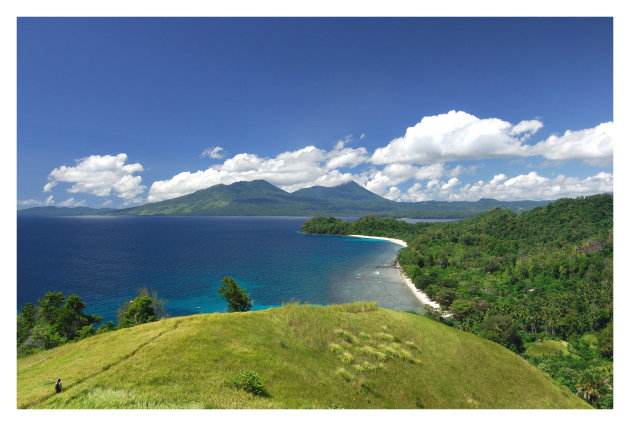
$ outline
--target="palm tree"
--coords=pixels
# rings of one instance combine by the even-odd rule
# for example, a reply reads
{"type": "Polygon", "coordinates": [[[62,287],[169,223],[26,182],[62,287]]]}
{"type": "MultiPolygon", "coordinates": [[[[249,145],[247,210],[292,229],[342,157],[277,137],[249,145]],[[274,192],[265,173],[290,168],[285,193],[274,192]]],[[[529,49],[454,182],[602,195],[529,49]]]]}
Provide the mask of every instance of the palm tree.
{"type": "Polygon", "coordinates": [[[594,404],[596,400],[606,393],[605,387],[607,383],[607,381],[602,374],[591,369],[587,369],[581,373],[576,384],[577,394],[581,394],[586,401],[592,404],[594,404]]]}

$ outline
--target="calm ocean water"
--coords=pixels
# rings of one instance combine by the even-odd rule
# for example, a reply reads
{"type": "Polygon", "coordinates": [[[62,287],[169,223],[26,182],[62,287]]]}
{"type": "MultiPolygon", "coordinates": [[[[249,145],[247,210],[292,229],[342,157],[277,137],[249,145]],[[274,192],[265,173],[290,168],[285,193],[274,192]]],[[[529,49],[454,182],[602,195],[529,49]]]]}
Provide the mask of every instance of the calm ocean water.
{"type": "Polygon", "coordinates": [[[85,312],[103,316],[104,320],[116,320],[117,307],[135,296],[139,287],[154,288],[161,299],[168,299],[167,310],[172,316],[225,311],[226,303],[217,293],[221,278],[231,275],[255,300],[254,309],[262,309],[294,301],[322,304],[342,303],[361,300],[377,300],[382,307],[421,312],[422,305],[401,281],[398,270],[392,267],[400,247],[388,242],[345,237],[304,235],[298,233],[305,218],[271,217],[191,217],[91,216],[69,217],[20,216],[17,220],[17,281],[18,310],[27,302],[35,302],[48,291],[62,291],[65,296],[75,293],[87,304],[85,312]]]}

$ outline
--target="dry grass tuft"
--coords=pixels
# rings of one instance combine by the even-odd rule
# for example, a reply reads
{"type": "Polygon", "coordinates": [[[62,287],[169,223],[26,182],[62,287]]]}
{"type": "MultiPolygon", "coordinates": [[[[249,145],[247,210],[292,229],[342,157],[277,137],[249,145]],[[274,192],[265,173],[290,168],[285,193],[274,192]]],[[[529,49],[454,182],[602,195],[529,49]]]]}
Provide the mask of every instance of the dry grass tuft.
{"type": "Polygon", "coordinates": [[[355,378],[355,376],[354,375],[343,368],[341,367],[336,370],[336,373],[340,375],[342,378],[348,382],[352,382],[355,378]]]}
{"type": "Polygon", "coordinates": [[[340,355],[339,357],[342,363],[343,362],[345,364],[352,364],[354,361],[354,357],[351,353],[347,351],[343,351],[340,355]]]}
{"type": "Polygon", "coordinates": [[[357,338],[352,334],[345,330],[341,329],[335,329],[334,332],[338,337],[340,337],[347,342],[353,344],[357,341],[357,338]]]}
{"type": "Polygon", "coordinates": [[[330,343],[329,345],[329,349],[334,353],[341,353],[343,349],[344,348],[340,345],[335,343],[330,343]]]}

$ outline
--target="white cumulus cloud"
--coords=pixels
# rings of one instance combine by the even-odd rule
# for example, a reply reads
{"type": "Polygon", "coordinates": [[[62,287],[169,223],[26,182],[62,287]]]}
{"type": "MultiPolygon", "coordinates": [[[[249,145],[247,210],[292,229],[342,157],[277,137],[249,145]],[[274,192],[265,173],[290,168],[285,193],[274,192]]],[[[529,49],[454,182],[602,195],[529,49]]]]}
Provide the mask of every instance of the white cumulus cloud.
{"type": "Polygon", "coordinates": [[[415,164],[426,164],[462,160],[477,160],[487,158],[509,157],[525,155],[522,141],[540,128],[543,124],[535,120],[520,123],[515,126],[506,121],[496,118],[481,119],[462,111],[451,111],[445,114],[423,117],[421,121],[414,126],[407,129],[405,135],[390,142],[387,146],[376,149],[371,159],[374,164],[404,163],[415,164]],[[522,135],[520,139],[515,135],[522,135]]]}
{"type": "Polygon", "coordinates": [[[613,122],[605,122],[593,128],[576,131],[567,130],[562,136],[552,135],[544,141],[538,143],[527,150],[530,155],[540,155],[550,160],[580,160],[591,165],[598,165],[611,166],[613,155],[613,122]]]}
{"type": "Polygon", "coordinates": [[[335,145],[334,149],[326,154],[327,161],[326,166],[327,169],[335,169],[345,167],[353,168],[368,161],[369,157],[366,149],[361,147],[354,149],[355,148],[344,147],[346,142],[340,141],[335,145]]]}
{"type": "Polygon", "coordinates": [[[467,170],[460,166],[450,169],[447,168],[444,163],[433,164],[419,167],[409,164],[395,163],[388,165],[381,170],[373,170],[366,182],[365,187],[369,190],[386,198],[393,199],[397,199],[399,194],[396,190],[392,191],[390,187],[398,185],[411,179],[418,181],[438,179],[447,176],[454,177],[467,170]]]}
{"type": "Polygon", "coordinates": [[[31,199],[23,200],[18,200],[18,205],[21,206],[27,207],[49,206],[54,204],[54,200],[52,195],[49,195],[46,200],[42,201],[42,200],[31,199]]]}
{"type": "Polygon", "coordinates": [[[62,202],[58,203],[58,206],[63,207],[77,207],[84,206],[85,204],[85,200],[77,201],[75,201],[73,197],[70,197],[70,198],[62,202]]]}
{"type": "Polygon", "coordinates": [[[44,203],[40,200],[30,199],[26,200],[18,200],[18,205],[27,206],[39,206],[43,204],[44,203]]]}
{"type": "Polygon", "coordinates": [[[416,183],[400,196],[399,200],[407,201],[445,200],[450,201],[475,201],[481,198],[491,198],[504,201],[525,200],[551,200],[559,198],[583,196],[613,191],[613,174],[602,172],[584,179],[562,175],[552,178],[544,177],[533,171],[528,173],[509,178],[504,174],[498,174],[488,181],[481,180],[471,184],[462,185],[457,178],[452,178],[447,181],[432,180],[423,188],[420,183],[416,183]]]}
{"type": "Polygon", "coordinates": [[[452,161],[541,156],[549,160],[579,160],[589,165],[612,166],[613,142],[613,122],[603,123],[593,128],[574,131],[568,130],[561,136],[553,135],[543,141],[530,145],[523,143],[544,126],[541,121],[535,120],[524,120],[515,125],[497,118],[488,118],[482,119],[462,111],[451,111],[446,114],[423,117],[421,121],[414,126],[407,129],[404,136],[394,139],[387,146],[376,149],[370,160],[373,164],[380,165],[396,163],[419,164],[431,164],[452,161]]]}
{"type": "Polygon", "coordinates": [[[200,156],[201,158],[205,157],[215,159],[221,159],[225,157],[225,155],[221,152],[225,150],[219,146],[215,146],[217,147],[213,147],[205,149],[200,156]]]}
{"type": "Polygon", "coordinates": [[[510,135],[517,135],[525,133],[529,135],[536,133],[539,129],[543,127],[542,121],[534,120],[524,120],[513,126],[510,130],[510,135]]]}
{"type": "Polygon", "coordinates": [[[67,191],[71,193],[86,193],[102,197],[109,196],[113,194],[122,199],[130,200],[135,198],[144,191],[145,186],[141,185],[142,178],[133,174],[143,171],[143,167],[140,163],[126,164],[127,154],[121,153],[115,156],[109,155],[94,155],[77,160],[75,167],[62,166],[51,171],[48,177],[49,182],[43,188],[44,192],[48,192],[60,182],[73,184],[67,191]]]}

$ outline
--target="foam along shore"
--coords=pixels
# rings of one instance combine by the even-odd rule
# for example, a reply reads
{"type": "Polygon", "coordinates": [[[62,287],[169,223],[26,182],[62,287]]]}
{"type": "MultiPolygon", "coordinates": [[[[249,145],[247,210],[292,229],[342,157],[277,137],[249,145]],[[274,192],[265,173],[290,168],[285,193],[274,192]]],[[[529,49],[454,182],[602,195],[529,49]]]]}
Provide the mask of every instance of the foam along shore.
{"type": "MultiPolygon", "coordinates": [[[[406,284],[420,302],[433,308],[440,309],[440,305],[436,302],[432,300],[424,293],[414,285],[412,281],[403,271],[398,262],[397,261],[396,265],[399,270],[401,277],[402,281],[406,284]]],[[[362,238],[383,240],[391,242],[402,246],[407,248],[407,243],[403,240],[385,237],[372,236],[358,235],[348,235],[349,237],[362,238]]]]}

